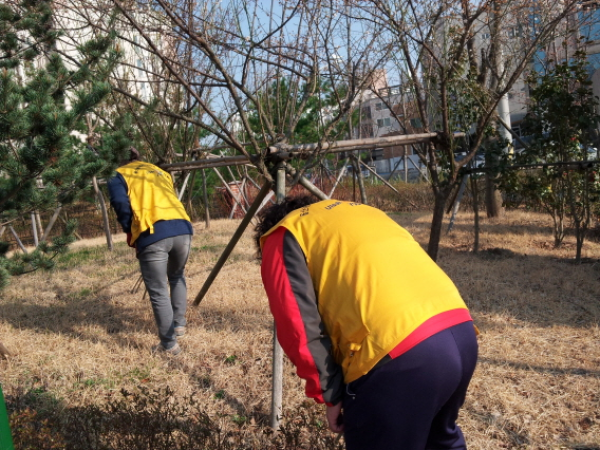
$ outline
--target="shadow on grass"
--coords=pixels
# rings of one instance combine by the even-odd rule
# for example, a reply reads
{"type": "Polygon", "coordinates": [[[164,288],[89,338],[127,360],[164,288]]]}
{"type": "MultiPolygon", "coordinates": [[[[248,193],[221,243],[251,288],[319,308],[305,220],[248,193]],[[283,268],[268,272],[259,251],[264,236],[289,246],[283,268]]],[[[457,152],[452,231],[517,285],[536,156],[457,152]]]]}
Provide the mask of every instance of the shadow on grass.
{"type": "MultiPolygon", "coordinates": [[[[30,329],[40,333],[55,333],[93,342],[101,342],[105,340],[98,334],[93,332],[93,326],[98,326],[104,329],[119,345],[130,346],[132,342],[130,336],[133,331],[152,329],[156,327],[153,321],[140,316],[137,306],[128,307],[126,301],[115,299],[110,295],[106,294],[100,295],[89,288],[68,290],[62,289],[58,290],[51,304],[44,304],[40,302],[30,303],[22,301],[3,302],[0,320],[8,323],[16,329],[30,329]]],[[[147,308],[151,308],[149,302],[146,298],[147,308]]]]}
{"type": "Polygon", "coordinates": [[[478,363],[488,364],[497,366],[510,367],[517,370],[536,372],[540,374],[557,375],[564,375],[586,377],[600,377],[600,370],[592,370],[580,368],[559,368],[547,366],[539,366],[523,363],[494,359],[479,356],[478,363]]]}
{"type": "MultiPolygon", "coordinates": [[[[480,225],[480,234],[497,235],[504,235],[508,232],[512,235],[537,235],[539,234],[545,236],[545,240],[552,243],[554,239],[552,226],[533,222],[524,224],[516,223],[505,223],[501,224],[493,223],[484,223],[480,225]]],[[[455,232],[460,231],[467,233],[474,233],[474,224],[454,223],[450,237],[455,232]]],[[[445,222],[442,228],[443,231],[442,236],[449,236],[446,232],[449,224],[445,222]]]]}
{"type": "Polygon", "coordinates": [[[468,251],[444,248],[443,254],[438,263],[454,282],[474,315],[482,314],[477,324],[481,331],[517,326],[514,321],[521,321],[544,327],[559,325],[580,328],[596,327],[600,323],[600,303],[597,299],[600,295],[600,267],[599,263],[578,265],[548,256],[531,256],[521,255],[505,249],[493,249],[475,254],[468,251]],[[498,319],[493,322],[485,317],[495,313],[500,317],[506,317],[506,323],[498,319]]]}

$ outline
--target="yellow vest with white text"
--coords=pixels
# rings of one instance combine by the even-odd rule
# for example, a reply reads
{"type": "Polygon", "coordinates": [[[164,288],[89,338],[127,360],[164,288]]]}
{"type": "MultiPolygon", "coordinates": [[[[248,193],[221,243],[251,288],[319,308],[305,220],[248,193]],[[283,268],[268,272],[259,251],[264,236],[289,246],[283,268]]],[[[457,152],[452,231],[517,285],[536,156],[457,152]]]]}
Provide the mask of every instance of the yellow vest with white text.
{"type": "Polygon", "coordinates": [[[127,184],[129,198],[133,215],[131,227],[132,243],[136,241],[140,234],[148,229],[152,235],[154,232],[154,223],[163,220],[172,220],[179,219],[191,221],[182,204],[178,199],[175,193],[171,176],[169,173],[151,164],[140,161],[136,161],[116,169],[124,178],[127,184]]]}
{"type": "Polygon", "coordinates": [[[280,226],[291,232],[303,250],[317,297],[319,313],[333,344],[333,356],[343,370],[346,384],[369,372],[378,362],[420,325],[434,316],[455,309],[467,308],[454,284],[404,228],[400,226],[380,210],[361,204],[331,200],[327,200],[293,211],[261,238],[261,246],[266,237],[280,226]]]}

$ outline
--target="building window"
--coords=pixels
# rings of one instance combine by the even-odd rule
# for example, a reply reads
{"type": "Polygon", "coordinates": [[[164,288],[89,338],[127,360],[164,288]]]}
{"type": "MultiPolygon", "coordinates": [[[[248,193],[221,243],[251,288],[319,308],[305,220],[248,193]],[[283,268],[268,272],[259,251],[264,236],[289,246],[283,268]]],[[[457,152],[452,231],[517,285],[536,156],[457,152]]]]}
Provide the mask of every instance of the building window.
{"type": "Polygon", "coordinates": [[[388,118],[380,119],[377,120],[377,124],[379,128],[388,127],[392,126],[391,125],[391,120],[388,116],[388,118]]]}
{"type": "Polygon", "coordinates": [[[368,119],[372,119],[371,111],[371,107],[370,106],[366,106],[362,108],[362,114],[363,118],[368,119]]]}
{"type": "Polygon", "coordinates": [[[413,128],[420,128],[422,127],[422,123],[420,119],[421,118],[412,118],[414,119],[410,119],[410,123],[413,128]]]}
{"type": "Polygon", "coordinates": [[[376,111],[380,111],[385,109],[385,104],[383,102],[379,102],[375,104],[375,107],[376,111]]]}

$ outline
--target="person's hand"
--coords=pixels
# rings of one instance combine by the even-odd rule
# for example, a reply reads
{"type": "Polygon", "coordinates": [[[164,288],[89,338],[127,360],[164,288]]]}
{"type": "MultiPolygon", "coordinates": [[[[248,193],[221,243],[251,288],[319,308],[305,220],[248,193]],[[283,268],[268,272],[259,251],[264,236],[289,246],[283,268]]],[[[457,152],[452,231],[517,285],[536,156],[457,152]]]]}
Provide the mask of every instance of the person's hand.
{"type": "Polygon", "coordinates": [[[131,244],[132,234],[130,233],[126,233],[126,238],[128,246],[134,248],[136,247],[135,243],[131,244]]]}
{"type": "Polygon", "coordinates": [[[330,430],[337,433],[342,433],[344,430],[343,415],[341,410],[342,408],[342,402],[340,401],[339,403],[333,406],[327,406],[326,416],[327,418],[330,430]]]}

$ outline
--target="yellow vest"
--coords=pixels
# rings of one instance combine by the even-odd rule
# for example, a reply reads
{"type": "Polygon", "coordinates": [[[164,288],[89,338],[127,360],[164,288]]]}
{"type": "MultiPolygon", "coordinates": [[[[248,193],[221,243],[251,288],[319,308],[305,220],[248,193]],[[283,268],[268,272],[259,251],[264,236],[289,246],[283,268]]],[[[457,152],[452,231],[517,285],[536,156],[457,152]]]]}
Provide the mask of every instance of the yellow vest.
{"type": "Polygon", "coordinates": [[[145,162],[136,161],[116,169],[124,178],[127,184],[129,198],[133,215],[131,227],[132,243],[136,241],[141,233],[149,229],[152,235],[155,231],[153,226],[156,221],[182,219],[191,221],[184,208],[175,193],[171,175],[156,166],[145,162]]]}
{"type": "Polygon", "coordinates": [[[369,372],[378,362],[426,320],[446,311],[467,308],[454,284],[412,237],[409,233],[380,210],[361,204],[331,200],[327,200],[293,211],[261,238],[261,246],[266,237],[281,225],[294,235],[304,253],[318,301],[319,312],[333,344],[333,356],[343,370],[346,384],[369,372]]]}

